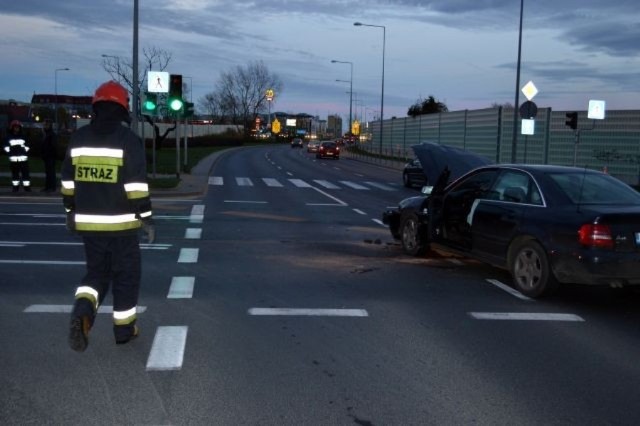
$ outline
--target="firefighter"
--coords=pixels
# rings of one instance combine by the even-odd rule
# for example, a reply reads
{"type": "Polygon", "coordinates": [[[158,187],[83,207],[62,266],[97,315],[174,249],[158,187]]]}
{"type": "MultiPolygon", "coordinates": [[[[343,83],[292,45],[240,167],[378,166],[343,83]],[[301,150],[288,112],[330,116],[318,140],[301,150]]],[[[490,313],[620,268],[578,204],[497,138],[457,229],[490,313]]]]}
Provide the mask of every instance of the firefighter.
{"type": "Polygon", "coordinates": [[[16,119],[10,122],[9,133],[6,139],[4,147],[5,153],[9,156],[10,167],[12,175],[12,192],[18,192],[21,184],[26,192],[31,192],[30,182],[28,157],[29,149],[27,142],[22,130],[22,123],[16,119]]]}
{"type": "Polygon", "coordinates": [[[75,293],[75,298],[69,328],[69,345],[73,350],[81,352],[87,348],[89,332],[93,324],[99,307],[111,287],[113,302],[113,328],[116,344],[124,344],[137,336],[139,331],[136,322],[136,311],[140,287],[141,265],[138,231],[142,229],[150,244],[155,239],[155,230],[152,220],[152,209],[146,177],[146,158],[143,144],[139,137],[122,123],[130,123],[128,91],[116,81],[108,81],[97,88],[92,101],[94,117],[90,124],[79,129],[72,135],[61,170],[61,178],[63,201],[67,216],[67,228],[82,235],[86,260],[86,273],[75,293]]]}

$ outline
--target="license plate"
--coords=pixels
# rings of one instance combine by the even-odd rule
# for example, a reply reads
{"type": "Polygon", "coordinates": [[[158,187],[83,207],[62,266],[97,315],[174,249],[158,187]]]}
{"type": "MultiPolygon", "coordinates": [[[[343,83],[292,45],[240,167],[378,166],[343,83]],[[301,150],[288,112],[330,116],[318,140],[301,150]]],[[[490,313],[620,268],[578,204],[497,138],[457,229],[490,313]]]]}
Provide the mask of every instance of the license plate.
{"type": "Polygon", "coordinates": [[[640,232],[636,232],[635,235],[635,239],[636,245],[640,246],[640,232]]]}

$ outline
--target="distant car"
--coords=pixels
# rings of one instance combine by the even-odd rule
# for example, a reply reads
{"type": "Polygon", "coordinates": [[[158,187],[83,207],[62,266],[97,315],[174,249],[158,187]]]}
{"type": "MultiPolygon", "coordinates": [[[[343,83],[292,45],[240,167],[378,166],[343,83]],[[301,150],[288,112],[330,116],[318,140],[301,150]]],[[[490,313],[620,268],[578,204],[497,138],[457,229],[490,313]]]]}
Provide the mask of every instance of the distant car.
{"type": "Polygon", "coordinates": [[[298,138],[294,138],[291,142],[291,148],[303,148],[303,143],[302,139],[298,138]]]}
{"type": "Polygon", "coordinates": [[[309,141],[307,145],[307,152],[313,153],[317,152],[320,144],[320,141],[314,140],[310,141],[309,141]]]}
{"type": "Polygon", "coordinates": [[[316,158],[321,158],[330,157],[335,159],[339,159],[340,153],[340,147],[333,141],[322,141],[320,145],[316,154],[316,158]]]}
{"type": "Polygon", "coordinates": [[[424,186],[427,182],[426,177],[419,159],[415,157],[414,159],[406,163],[403,170],[403,183],[405,187],[412,187],[416,186],[420,187],[424,186]]]}
{"type": "Polygon", "coordinates": [[[425,168],[429,182],[436,182],[430,193],[402,200],[397,208],[384,211],[382,218],[394,238],[399,239],[405,252],[411,255],[421,255],[431,248],[476,259],[510,271],[514,285],[521,293],[533,298],[552,293],[562,283],[568,283],[620,287],[640,284],[640,193],[614,177],[598,171],[564,166],[507,164],[492,165],[479,158],[470,162],[470,156],[450,147],[421,145],[413,148],[425,168]]]}

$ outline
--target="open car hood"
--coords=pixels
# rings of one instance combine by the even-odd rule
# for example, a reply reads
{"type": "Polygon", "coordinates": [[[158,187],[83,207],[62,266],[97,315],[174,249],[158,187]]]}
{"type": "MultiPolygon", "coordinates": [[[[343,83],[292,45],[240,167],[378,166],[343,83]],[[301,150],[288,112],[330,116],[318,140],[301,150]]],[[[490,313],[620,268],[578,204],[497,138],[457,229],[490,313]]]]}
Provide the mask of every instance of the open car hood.
{"type": "Polygon", "coordinates": [[[441,190],[450,182],[470,171],[478,167],[494,163],[493,161],[485,157],[463,149],[456,147],[438,144],[433,142],[424,142],[417,145],[413,145],[412,148],[416,156],[420,161],[424,173],[427,178],[427,185],[433,186],[433,191],[441,190]]]}

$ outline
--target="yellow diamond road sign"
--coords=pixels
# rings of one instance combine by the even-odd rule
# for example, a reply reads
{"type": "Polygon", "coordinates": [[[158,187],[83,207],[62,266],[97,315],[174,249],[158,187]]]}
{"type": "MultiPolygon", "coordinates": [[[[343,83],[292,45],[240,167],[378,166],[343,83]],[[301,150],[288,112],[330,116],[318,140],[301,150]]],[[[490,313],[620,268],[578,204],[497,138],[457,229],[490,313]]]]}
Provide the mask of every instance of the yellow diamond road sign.
{"type": "Polygon", "coordinates": [[[535,97],[538,92],[538,90],[532,81],[530,81],[522,88],[522,92],[529,101],[530,101],[535,97]]]}

